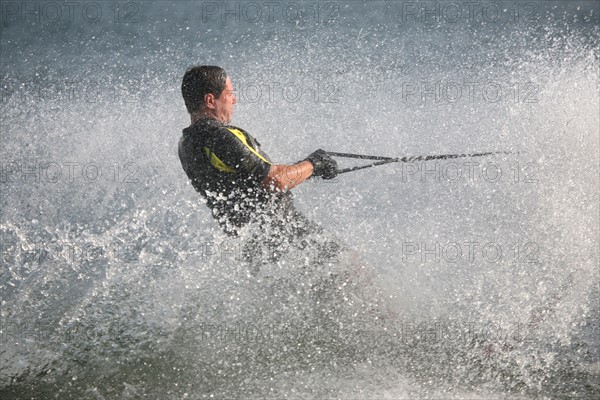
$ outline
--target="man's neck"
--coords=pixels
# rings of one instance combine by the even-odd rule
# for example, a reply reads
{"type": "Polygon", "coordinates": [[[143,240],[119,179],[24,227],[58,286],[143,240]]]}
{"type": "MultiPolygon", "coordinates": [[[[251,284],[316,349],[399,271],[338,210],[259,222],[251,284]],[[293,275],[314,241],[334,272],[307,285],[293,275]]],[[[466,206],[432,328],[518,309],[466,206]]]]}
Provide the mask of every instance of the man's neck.
{"type": "Polygon", "coordinates": [[[190,115],[191,119],[191,125],[193,125],[197,122],[202,119],[207,119],[207,118],[216,120],[223,123],[223,121],[219,120],[215,114],[209,110],[201,110],[203,111],[198,111],[193,113],[190,115]]]}

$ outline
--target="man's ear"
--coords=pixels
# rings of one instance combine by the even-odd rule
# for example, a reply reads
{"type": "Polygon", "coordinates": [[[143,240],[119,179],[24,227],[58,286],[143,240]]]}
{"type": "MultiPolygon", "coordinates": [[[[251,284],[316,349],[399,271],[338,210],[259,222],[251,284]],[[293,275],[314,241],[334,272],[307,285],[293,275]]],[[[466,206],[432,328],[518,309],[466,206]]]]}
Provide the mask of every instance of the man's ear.
{"type": "Polygon", "coordinates": [[[207,108],[214,109],[215,107],[215,98],[214,94],[210,93],[207,93],[204,98],[204,102],[207,108]]]}

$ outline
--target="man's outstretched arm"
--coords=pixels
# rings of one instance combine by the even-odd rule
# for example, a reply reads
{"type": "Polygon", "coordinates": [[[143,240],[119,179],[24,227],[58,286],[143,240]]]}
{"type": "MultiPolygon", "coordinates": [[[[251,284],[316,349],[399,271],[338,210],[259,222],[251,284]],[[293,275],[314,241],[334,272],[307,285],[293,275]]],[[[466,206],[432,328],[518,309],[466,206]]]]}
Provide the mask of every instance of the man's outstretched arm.
{"type": "Polygon", "coordinates": [[[262,186],[273,191],[286,191],[295,187],[310,177],[313,173],[313,165],[310,161],[306,160],[293,165],[272,165],[267,175],[262,183],[262,186]]]}
{"type": "Polygon", "coordinates": [[[306,159],[293,165],[272,165],[266,177],[263,182],[263,186],[274,191],[285,191],[293,188],[312,176],[318,176],[324,179],[332,179],[336,177],[338,173],[337,162],[323,150],[317,150],[309,155],[306,159]]]}

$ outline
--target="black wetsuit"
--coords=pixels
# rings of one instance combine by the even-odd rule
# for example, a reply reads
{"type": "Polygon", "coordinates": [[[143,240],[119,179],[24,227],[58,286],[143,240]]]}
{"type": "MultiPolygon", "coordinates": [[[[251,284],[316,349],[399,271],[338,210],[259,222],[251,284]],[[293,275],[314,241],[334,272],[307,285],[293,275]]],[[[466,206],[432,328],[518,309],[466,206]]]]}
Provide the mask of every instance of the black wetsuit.
{"type": "Polygon", "coordinates": [[[295,209],[291,192],[274,192],[262,187],[262,183],[267,175],[272,164],[269,158],[262,150],[259,143],[248,132],[236,127],[223,124],[215,119],[205,118],[183,130],[183,135],[179,142],[179,155],[182,165],[194,188],[205,197],[214,217],[227,234],[237,235],[240,228],[252,222],[258,222],[265,230],[276,235],[299,235],[306,229],[317,228],[295,209]]]}
{"type": "Polygon", "coordinates": [[[329,237],[321,238],[323,229],[295,209],[291,191],[275,192],[264,188],[262,184],[272,164],[269,158],[262,150],[259,143],[248,132],[236,127],[223,124],[215,119],[205,118],[184,129],[179,144],[178,152],[183,167],[193,186],[207,201],[207,206],[212,210],[212,214],[227,234],[235,236],[240,235],[240,229],[250,224],[254,225],[252,235],[244,245],[244,257],[253,264],[254,268],[259,268],[260,263],[277,261],[281,256],[294,248],[305,249],[308,245],[317,252],[318,260],[328,260],[340,252],[340,245],[329,237]],[[317,234],[318,238],[310,234],[317,234]]]}

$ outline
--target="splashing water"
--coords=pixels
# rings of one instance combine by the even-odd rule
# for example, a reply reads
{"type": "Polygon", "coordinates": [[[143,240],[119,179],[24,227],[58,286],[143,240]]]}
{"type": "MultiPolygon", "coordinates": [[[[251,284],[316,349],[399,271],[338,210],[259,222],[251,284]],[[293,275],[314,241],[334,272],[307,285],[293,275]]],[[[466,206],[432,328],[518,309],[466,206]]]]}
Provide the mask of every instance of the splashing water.
{"type": "MultiPolygon", "coordinates": [[[[0,393],[17,398],[280,398],[593,398],[598,395],[599,241],[599,145],[598,6],[584,2],[531,3],[520,15],[537,15],[535,20],[475,20],[422,19],[412,2],[320,3],[318,19],[310,3],[297,3],[306,13],[293,23],[279,16],[254,22],[240,12],[240,21],[225,20],[207,3],[138,3],[136,22],[120,23],[126,14],[112,14],[109,22],[19,20],[4,8],[1,45],[2,224],[0,393]],[[314,248],[290,251],[278,262],[264,264],[257,275],[242,261],[241,248],[255,233],[236,239],[225,237],[184,175],[177,157],[176,142],[189,120],[179,93],[179,81],[186,67],[197,63],[222,65],[232,77],[239,101],[232,121],[252,133],[273,159],[284,164],[298,161],[317,148],[391,156],[509,150],[511,154],[481,159],[395,164],[342,175],[332,181],[309,181],[294,190],[296,206],[327,232],[316,240],[338,240],[351,250],[335,262],[324,263],[314,248]]],[[[527,4],[496,2],[502,10],[527,4]]]]}

